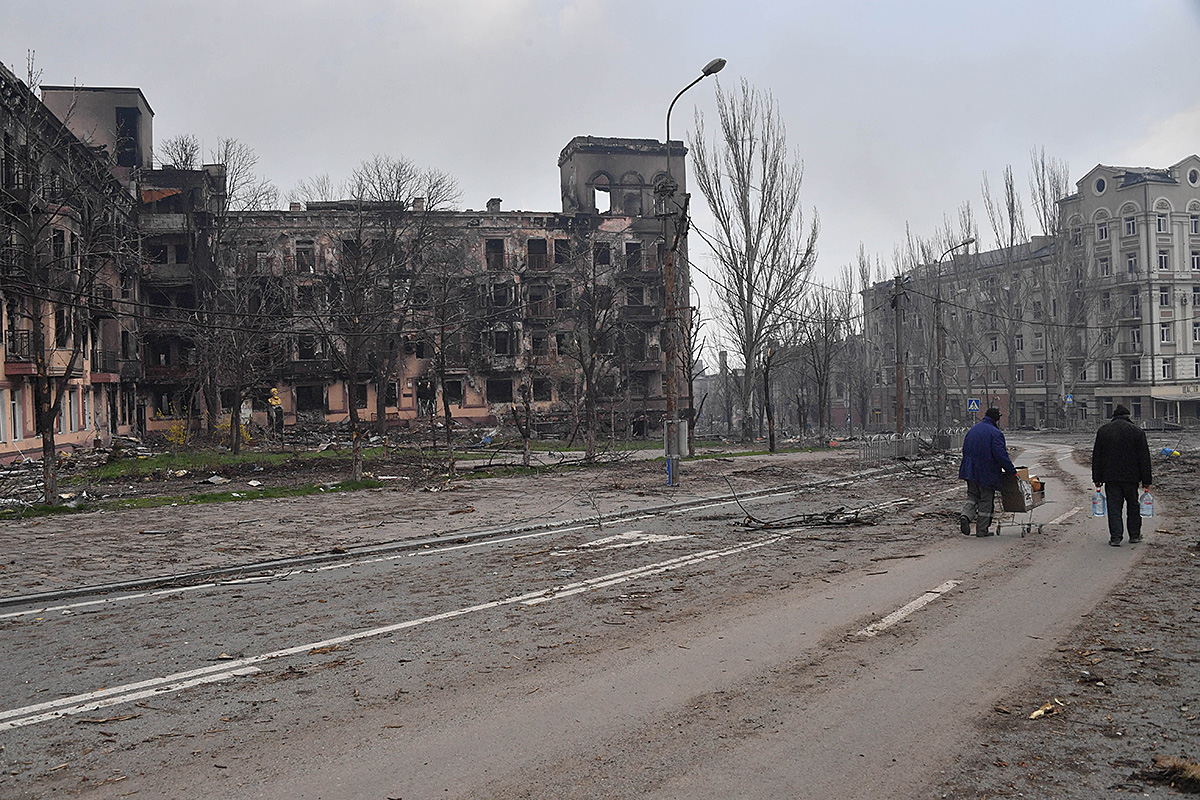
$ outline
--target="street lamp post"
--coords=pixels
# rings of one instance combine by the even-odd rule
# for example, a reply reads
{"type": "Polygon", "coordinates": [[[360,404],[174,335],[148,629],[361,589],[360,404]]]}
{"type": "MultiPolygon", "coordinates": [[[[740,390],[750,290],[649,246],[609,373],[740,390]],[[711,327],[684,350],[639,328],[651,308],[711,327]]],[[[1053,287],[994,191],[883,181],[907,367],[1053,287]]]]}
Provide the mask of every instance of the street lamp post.
{"type": "Polygon", "coordinates": [[[944,428],[945,390],[943,373],[944,349],[944,328],[942,320],[941,298],[941,262],[955,250],[974,243],[976,239],[972,237],[950,247],[938,258],[936,266],[935,319],[936,352],[935,375],[936,416],[934,446],[938,450],[948,449],[949,443],[944,428]]]}
{"type": "Polygon", "coordinates": [[[683,224],[676,224],[677,206],[674,199],[678,187],[671,172],[670,118],[674,105],[684,93],[705,78],[720,71],[727,64],[724,59],[716,58],[705,65],[700,76],[679,91],[669,105],[666,116],[666,176],[655,189],[660,196],[664,243],[664,313],[663,346],[666,362],[666,410],[664,424],[665,446],[668,474],[668,485],[678,485],[682,437],[679,416],[678,362],[679,358],[677,322],[678,303],[676,293],[675,256],[683,224]]]}

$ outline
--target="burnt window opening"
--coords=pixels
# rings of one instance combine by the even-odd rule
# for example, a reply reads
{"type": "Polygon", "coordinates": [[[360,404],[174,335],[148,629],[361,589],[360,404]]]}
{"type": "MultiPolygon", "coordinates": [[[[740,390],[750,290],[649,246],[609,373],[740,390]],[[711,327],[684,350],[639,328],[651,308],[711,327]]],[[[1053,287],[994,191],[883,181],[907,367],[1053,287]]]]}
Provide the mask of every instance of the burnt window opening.
{"type": "Polygon", "coordinates": [[[147,257],[149,262],[153,264],[168,264],[169,247],[165,245],[149,245],[147,248],[147,257]]]}
{"type": "Polygon", "coordinates": [[[566,310],[570,308],[571,304],[571,286],[568,284],[556,284],[555,289],[555,304],[557,310],[566,310]]]}
{"type": "Polygon", "coordinates": [[[640,271],[643,267],[643,254],[641,242],[627,242],[625,245],[625,260],[627,269],[640,271]]]}
{"type": "Polygon", "coordinates": [[[528,239],[527,246],[528,268],[531,270],[545,270],[548,266],[548,252],[546,239],[528,239]]]}
{"type": "Polygon", "coordinates": [[[443,382],[443,394],[446,402],[455,405],[462,405],[463,401],[463,384],[462,380],[456,379],[448,379],[443,382]]]}
{"type": "Polygon", "coordinates": [[[485,242],[485,268],[490,271],[502,271],[505,267],[505,248],[503,239],[487,239],[485,242]]]}
{"type": "Polygon", "coordinates": [[[269,252],[265,250],[256,250],[254,254],[254,261],[255,265],[258,270],[269,270],[271,266],[271,261],[269,252]]]}
{"type": "Polygon", "coordinates": [[[549,355],[549,337],[546,333],[538,332],[534,332],[531,336],[531,351],[534,356],[540,357],[549,355]]]}
{"type": "Polygon", "coordinates": [[[513,402],[513,384],[511,379],[488,379],[486,385],[487,399],[489,403],[509,403],[513,402]]]}
{"type": "Polygon", "coordinates": [[[362,409],[367,408],[368,402],[368,388],[366,384],[356,383],[353,387],[353,400],[355,404],[355,408],[362,409]]]}
{"type": "Polygon", "coordinates": [[[530,316],[544,318],[554,316],[554,304],[552,292],[549,286],[530,286],[529,291],[529,310],[530,316]]]}
{"type": "Polygon", "coordinates": [[[301,361],[308,361],[317,360],[321,357],[320,340],[316,335],[308,334],[303,334],[298,337],[297,344],[297,359],[301,361]]]}
{"type": "Polygon", "coordinates": [[[362,243],[357,240],[343,240],[341,243],[342,257],[350,264],[354,264],[360,262],[363,251],[362,243]]]}
{"type": "Polygon", "coordinates": [[[611,263],[611,248],[609,243],[601,242],[594,245],[594,262],[596,266],[609,266],[611,263]]]}
{"type": "Polygon", "coordinates": [[[640,191],[628,191],[623,194],[622,205],[623,213],[628,216],[640,216],[642,213],[642,196],[640,191]]]}
{"type": "Polygon", "coordinates": [[[175,263],[180,264],[186,264],[190,262],[190,247],[186,244],[177,244],[174,246],[175,256],[175,263]]]}
{"type": "Polygon", "coordinates": [[[634,306],[641,306],[645,304],[645,289],[641,286],[628,286],[626,289],[626,297],[627,305],[634,306]]]}
{"type": "Polygon", "coordinates": [[[324,386],[317,383],[317,385],[299,385],[295,386],[296,412],[326,412],[326,404],[324,386]]]}
{"type": "Polygon", "coordinates": [[[399,384],[395,381],[387,381],[384,386],[384,403],[385,407],[397,407],[399,398],[399,384]]]}
{"type": "Polygon", "coordinates": [[[611,213],[612,205],[612,194],[609,179],[604,175],[599,175],[594,179],[592,184],[593,192],[593,204],[597,213],[602,214],[607,214],[611,213]]]}
{"type": "Polygon", "coordinates": [[[571,345],[571,341],[568,334],[564,333],[555,333],[555,343],[556,353],[560,358],[568,354],[571,345]]]}
{"type": "Polygon", "coordinates": [[[497,284],[492,287],[491,296],[492,306],[499,309],[504,309],[509,308],[512,303],[513,286],[506,284],[497,284]]]}
{"type": "Polygon", "coordinates": [[[56,265],[61,264],[65,259],[67,255],[67,231],[60,229],[54,229],[52,233],[52,257],[56,265]]]}
{"type": "Polygon", "coordinates": [[[296,267],[297,271],[303,273],[313,273],[315,270],[315,250],[313,241],[297,241],[295,253],[296,267]]]}
{"type": "Polygon", "coordinates": [[[513,355],[513,350],[515,342],[515,338],[511,332],[506,330],[499,330],[497,331],[492,331],[490,336],[492,349],[493,354],[499,356],[508,356],[513,355]]]}
{"type": "Polygon", "coordinates": [[[560,267],[568,265],[571,259],[571,241],[568,239],[556,239],[554,242],[554,262],[555,266],[560,267]]]}
{"type": "Polygon", "coordinates": [[[135,107],[117,107],[115,111],[116,131],[116,149],[117,165],[121,167],[138,167],[138,152],[140,151],[139,132],[140,110],[135,107]]]}
{"type": "Polygon", "coordinates": [[[310,284],[305,284],[297,287],[297,308],[308,311],[316,310],[316,302],[318,286],[310,284]]]}
{"type": "Polygon", "coordinates": [[[533,400],[536,402],[548,402],[552,400],[552,381],[547,378],[535,378],[532,383],[533,400]]]}
{"type": "Polygon", "coordinates": [[[130,360],[134,358],[135,349],[134,348],[134,341],[132,333],[128,330],[121,330],[121,358],[124,360],[130,360]]]}

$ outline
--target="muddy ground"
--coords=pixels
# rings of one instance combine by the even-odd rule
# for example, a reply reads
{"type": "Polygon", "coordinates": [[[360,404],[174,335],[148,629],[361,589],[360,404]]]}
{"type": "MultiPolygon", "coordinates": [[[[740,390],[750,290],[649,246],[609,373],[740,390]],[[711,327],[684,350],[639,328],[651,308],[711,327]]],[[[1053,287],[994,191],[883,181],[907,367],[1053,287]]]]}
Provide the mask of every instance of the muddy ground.
{"type": "MultiPolygon", "coordinates": [[[[381,489],[309,497],[52,517],[4,524],[5,554],[0,571],[8,595],[98,583],[123,577],[155,575],[373,545],[406,537],[445,535],[486,525],[520,525],[542,518],[568,519],[690,499],[845,474],[863,468],[851,450],[778,457],[760,456],[685,462],[683,487],[665,488],[662,463],[632,459],[589,470],[552,471],[532,477],[497,477],[450,482],[399,476],[381,489]],[[80,529],[86,532],[87,546],[78,546],[80,529]]],[[[1021,688],[999,699],[992,715],[978,723],[977,755],[947,773],[935,796],[950,798],[1041,797],[1078,799],[1162,791],[1167,786],[1153,769],[1156,757],[1200,758],[1200,597],[1195,580],[1200,560],[1198,460],[1195,448],[1182,448],[1182,456],[1155,456],[1156,494],[1178,523],[1147,526],[1143,542],[1126,555],[1137,560],[1126,587],[1096,608],[1021,688]],[[1029,715],[1048,703],[1048,712],[1033,720],[1029,715]]],[[[941,481],[956,468],[956,459],[926,457],[901,466],[901,481],[941,481]]],[[[138,485],[137,493],[210,491],[193,476],[163,477],[138,485]]],[[[873,501],[879,489],[844,488],[835,500],[856,506],[873,501]]],[[[295,475],[231,474],[227,491],[260,479],[268,485],[295,475]]],[[[932,515],[952,534],[958,496],[944,500],[932,515]]],[[[305,472],[304,481],[339,480],[344,473],[305,472]]],[[[1088,441],[1073,439],[1079,462],[1087,463],[1088,441]]],[[[1089,487],[1061,487],[1085,497],[1089,487]]]]}

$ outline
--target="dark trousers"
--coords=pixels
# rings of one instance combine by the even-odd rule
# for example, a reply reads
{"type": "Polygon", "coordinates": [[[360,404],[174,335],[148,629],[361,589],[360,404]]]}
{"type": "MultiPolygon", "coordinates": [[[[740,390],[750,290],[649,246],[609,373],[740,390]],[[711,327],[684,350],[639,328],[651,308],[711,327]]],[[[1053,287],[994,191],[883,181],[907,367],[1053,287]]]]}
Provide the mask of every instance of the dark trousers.
{"type": "Polygon", "coordinates": [[[991,524],[994,508],[995,489],[983,486],[971,480],[967,480],[967,493],[968,499],[960,515],[976,522],[976,533],[986,531],[991,524]]]}
{"type": "Polygon", "coordinates": [[[1123,505],[1127,509],[1126,516],[1130,540],[1137,540],[1141,534],[1141,520],[1139,502],[1138,483],[1116,482],[1106,482],[1105,490],[1110,541],[1119,542],[1123,539],[1122,512],[1123,505]]]}

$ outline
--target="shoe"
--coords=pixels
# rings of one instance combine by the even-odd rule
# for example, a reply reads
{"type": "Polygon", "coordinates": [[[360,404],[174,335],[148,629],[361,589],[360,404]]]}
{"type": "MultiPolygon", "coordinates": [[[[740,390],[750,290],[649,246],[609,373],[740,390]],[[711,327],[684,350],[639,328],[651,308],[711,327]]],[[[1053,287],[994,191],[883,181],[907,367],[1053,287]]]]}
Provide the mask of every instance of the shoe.
{"type": "Polygon", "coordinates": [[[1129,539],[1130,544],[1140,543],[1142,540],[1141,536],[1134,537],[1130,536],[1129,539]]]}
{"type": "Polygon", "coordinates": [[[1110,546],[1117,547],[1121,547],[1121,540],[1116,540],[1110,539],[1108,543],[1110,546]]]}
{"type": "Polygon", "coordinates": [[[976,533],[975,535],[978,537],[988,537],[996,535],[994,532],[988,530],[984,530],[976,533]]]}
{"type": "Polygon", "coordinates": [[[970,528],[971,520],[965,516],[959,516],[960,530],[963,535],[969,536],[971,535],[970,528]]]}

